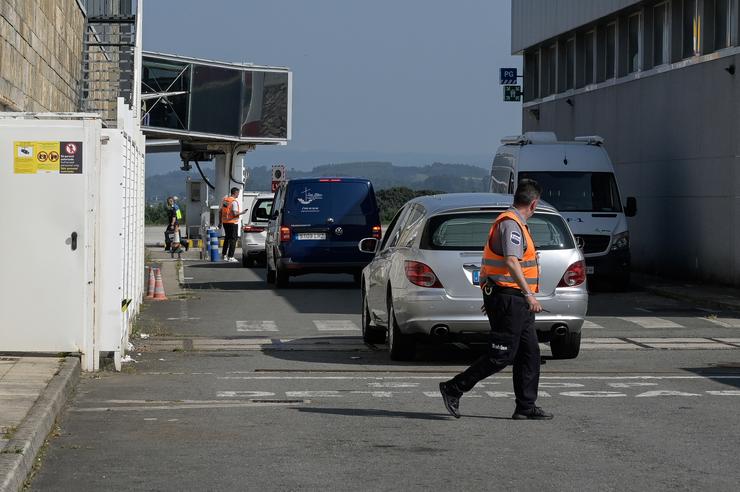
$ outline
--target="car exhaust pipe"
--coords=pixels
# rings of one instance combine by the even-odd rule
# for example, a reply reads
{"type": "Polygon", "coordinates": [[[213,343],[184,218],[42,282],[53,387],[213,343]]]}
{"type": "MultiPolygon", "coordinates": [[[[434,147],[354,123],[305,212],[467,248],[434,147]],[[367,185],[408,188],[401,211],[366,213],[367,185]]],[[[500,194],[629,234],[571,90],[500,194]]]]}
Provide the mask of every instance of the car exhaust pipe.
{"type": "Polygon", "coordinates": [[[566,336],[568,332],[568,328],[567,325],[561,324],[557,324],[552,327],[552,332],[553,336],[562,337],[566,336]]]}
{"type": "Polygon", "coordinates": [[[449,327],[445,325],[436,325],[432,328],[431,333],[434,337],[441,338],[443,338],[449,335],[449,327]]]}

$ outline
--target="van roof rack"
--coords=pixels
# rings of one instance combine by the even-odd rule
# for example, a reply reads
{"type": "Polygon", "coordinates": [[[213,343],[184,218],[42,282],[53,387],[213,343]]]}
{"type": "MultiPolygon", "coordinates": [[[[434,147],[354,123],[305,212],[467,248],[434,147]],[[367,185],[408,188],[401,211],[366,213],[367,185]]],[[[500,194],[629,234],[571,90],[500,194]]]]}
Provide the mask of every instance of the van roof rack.
{"type": "Polygon", "coordinates": [[[512,136],[508,136],[501,139],[502,144],[524,145],[538,143],[557,143],[557,135],[553,132],[527,132],[522,135],[512,136]]]}
{"type": "Polygon", "coordinates": [[[573,139],[577,142],[583,142],[589,145],[594,145],[599,146],[603,145],[605,141],[604,138],[596,135],[592,135],[588,136],[578,136],[573,139]]]}

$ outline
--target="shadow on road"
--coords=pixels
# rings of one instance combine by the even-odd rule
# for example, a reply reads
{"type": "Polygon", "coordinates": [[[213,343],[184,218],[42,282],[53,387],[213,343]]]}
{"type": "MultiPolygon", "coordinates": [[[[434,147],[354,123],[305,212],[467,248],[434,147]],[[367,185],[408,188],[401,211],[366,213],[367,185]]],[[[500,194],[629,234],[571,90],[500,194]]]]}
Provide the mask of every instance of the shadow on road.
{"type": "MultiPolygon", "coordinates": [[[[448,414],[444,413],[412,412],[377,409],[357,408],[331,408],[309,407],[295,407],[299,412],[332,415],[337,415],[359,417],[371,417],[398,418],[420,420],[442,421],[455,419],[448,414]]],[[[472,418],[498,420],[512,420],[507,417],[485,416],[479,415],[464,415],[465,418],[472,418]]],[[[440,398],[440,405],[443,403],[440,398]]]]}
{"type": "Polygon", "coordinates": [[[705,367],[697,368],[684,368],[685,371],[704,377],[713,381],[719,383],[735,388],[740,388],[740,361],[736,361],[732,362],[712,364],[705,367]]]}

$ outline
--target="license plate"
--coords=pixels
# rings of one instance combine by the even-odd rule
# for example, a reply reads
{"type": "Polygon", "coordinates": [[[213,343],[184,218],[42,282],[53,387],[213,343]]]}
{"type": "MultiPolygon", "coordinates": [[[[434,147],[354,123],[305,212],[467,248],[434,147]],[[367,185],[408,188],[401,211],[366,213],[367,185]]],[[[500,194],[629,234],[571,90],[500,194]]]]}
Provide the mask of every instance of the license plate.
{"type": "Polygon", "coordinates": [[[592,266],[587,266],[586,269],[586,273],[587,275],[591,275],[594,274],[594,267],[592,266]]]}
{"type": "Polygon", "coordinates": [[[472,278],[472,283],[475,285],[479,285],[480,279],[480,271],[476,270],[471,273],[473,273],[472,278]]]}
{"type": "Polygon", "coordinates": [[[297,237],[297,240],[325,240],[326,238],[326,234],[324,233],[298,233],[296,237],[297,237]]]}

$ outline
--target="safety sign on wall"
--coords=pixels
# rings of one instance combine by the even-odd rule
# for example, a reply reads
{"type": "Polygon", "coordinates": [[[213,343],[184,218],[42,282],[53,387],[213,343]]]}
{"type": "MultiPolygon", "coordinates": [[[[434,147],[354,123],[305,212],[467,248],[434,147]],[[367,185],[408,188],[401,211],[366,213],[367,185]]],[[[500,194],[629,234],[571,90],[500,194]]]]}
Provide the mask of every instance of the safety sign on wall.
{"type": "Polygon", "coordinates": [[[15,141],[13,159],[15,174],[55,173],[60,174],[82,174],[83,165],[82,160],[82,142],[56,141],[15,141]]]}

